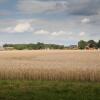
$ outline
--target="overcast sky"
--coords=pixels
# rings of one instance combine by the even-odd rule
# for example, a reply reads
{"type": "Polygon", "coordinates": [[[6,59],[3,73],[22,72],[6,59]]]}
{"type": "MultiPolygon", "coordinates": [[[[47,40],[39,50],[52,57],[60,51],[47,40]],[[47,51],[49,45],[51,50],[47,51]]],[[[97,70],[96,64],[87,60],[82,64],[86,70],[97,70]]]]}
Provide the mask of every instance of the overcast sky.
{"type": "Polygon", "coordinates": [[[63,44],[65,45],[76,44],[77,42],[78,41],[82,39],[87,40],[91,39],[98,40],[100,39],[100,0],[0,0],[0,44],[9,43],[34,43],[38,42],[51,43],[63,44]]]}

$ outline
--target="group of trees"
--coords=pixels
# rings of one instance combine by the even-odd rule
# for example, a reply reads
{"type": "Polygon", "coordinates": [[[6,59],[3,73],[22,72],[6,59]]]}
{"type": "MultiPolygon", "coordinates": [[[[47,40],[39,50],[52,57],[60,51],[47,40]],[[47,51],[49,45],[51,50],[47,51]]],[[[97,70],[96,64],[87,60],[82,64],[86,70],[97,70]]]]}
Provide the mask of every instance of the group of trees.
{"type": "MultiPolygon", "coordinates": [[[[26,49],[30,50],[34,50],[47,49],[68,49],[68,47],[63,46],[65,45],[50,44],[46,44],[38,42],[39,43],[33,44],[4,44],[3,47],[6,48],[12,48],[18,50],[22,50],[26,49]]],[[[92,48],[96,49],[100,48],[100,40],[97,42],[93,40],[86,41],[82,40],[81,39],[78,43],[78,48],[76,44],[75,46],[73,45],[69,47],[71,49],[75,49],[73,48],[78,49],[87,49],[92,48]]]]}
{"type": "Polygon", "coordinates": [[[25,50],[23,49],[33,50],[46,49],[64,49],[64,45],[48,44],[46,44],[38,42],[37,44],[4,44],[3,47],[5,48],[9,48],[9,47],[13,48],[17,50],[25,50]]]}
{"type": "Polygon", "coordinates": [[[81,49],[85,49],[92,48],[96,49],[100,48],[100,40],[97,42],[93,40],[86,41],[82,40],[81,39],[78,43],[78,48],[81,49]]]}

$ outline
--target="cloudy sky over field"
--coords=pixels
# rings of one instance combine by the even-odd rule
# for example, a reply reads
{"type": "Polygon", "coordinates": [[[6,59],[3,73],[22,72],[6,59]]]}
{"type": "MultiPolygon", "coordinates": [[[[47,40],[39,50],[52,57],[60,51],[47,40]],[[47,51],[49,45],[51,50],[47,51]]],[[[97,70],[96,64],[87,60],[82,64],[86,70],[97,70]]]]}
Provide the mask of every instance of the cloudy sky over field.
{"type": "Polygon", "coordinates": [[[81,39],[87,40],[90,39],[98,40],[100,36],[100,0],[0,0],[0,44],[7,43],[34,43],[40,41],[40,42],[49,43],[53,43],[69,45],[70,44],[75,44],[81,39]]]}

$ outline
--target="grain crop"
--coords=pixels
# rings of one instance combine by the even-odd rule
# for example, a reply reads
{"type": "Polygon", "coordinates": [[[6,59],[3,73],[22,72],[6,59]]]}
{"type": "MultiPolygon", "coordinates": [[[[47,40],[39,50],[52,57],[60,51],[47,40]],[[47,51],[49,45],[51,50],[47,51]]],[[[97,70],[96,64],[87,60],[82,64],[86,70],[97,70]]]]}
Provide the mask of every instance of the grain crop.
{"type": "Polygon", "coordinates": [[[88,81],[100,81],[100,51],[98,50],[35,50],[30,50],[32,51],[25,50],[19,51],[15,50],[13,51],[0,51],[0,79],[3,80],[7,79],[10,80],[14,80],[18,79],[19,80],[63,80],[88,81]]]}

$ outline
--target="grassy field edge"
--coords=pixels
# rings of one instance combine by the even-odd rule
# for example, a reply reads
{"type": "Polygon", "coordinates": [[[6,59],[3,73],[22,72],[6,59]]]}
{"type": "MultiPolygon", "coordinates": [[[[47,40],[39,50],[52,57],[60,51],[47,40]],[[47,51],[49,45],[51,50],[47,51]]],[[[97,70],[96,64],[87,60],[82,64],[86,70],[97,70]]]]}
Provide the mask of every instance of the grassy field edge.
{"type": "Polygon", "coordinates": [[[96,82],[80,82],[64,81],[27,81],[23,80],[25,81],[11,80],[13,81],[9,80],[0,80],[0,100],[100,100],[100,83],[96,82]]]}

